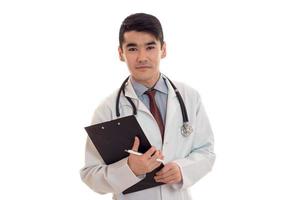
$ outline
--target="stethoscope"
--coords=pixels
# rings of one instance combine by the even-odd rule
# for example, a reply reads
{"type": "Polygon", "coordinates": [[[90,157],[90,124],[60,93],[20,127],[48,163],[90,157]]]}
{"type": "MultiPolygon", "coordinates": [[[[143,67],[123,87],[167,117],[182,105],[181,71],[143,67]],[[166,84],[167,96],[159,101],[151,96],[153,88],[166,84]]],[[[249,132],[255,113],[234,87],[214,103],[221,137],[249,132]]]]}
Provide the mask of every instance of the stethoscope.
{"type": "MultiPolygon", "coordinates": [[[[193,131],[193,129],[191,125],[189,124],[187,112],[186,107],[184,103],[181,95],[176,87],[170,79],[166,77],[170,83],[175,92],[179,102],[181,109],[183,120],[183,124],[181,130],[181,134],[186,137],[190,135],[193,131]]],[[[125,88],[127,84],[127,82],[130,76],[128,76],[124,81],[121,86],[118,92],[118,94],[116,102],[116,116],[119,117],[120,117],[119,107],[119,103],[121,94],[122,91],[123,93],[123,94],[127,99],[131,105],[133,109],[133,114],[136,115],[137,113],[137,109],[130,97],[125,96],[125,88]]]]}

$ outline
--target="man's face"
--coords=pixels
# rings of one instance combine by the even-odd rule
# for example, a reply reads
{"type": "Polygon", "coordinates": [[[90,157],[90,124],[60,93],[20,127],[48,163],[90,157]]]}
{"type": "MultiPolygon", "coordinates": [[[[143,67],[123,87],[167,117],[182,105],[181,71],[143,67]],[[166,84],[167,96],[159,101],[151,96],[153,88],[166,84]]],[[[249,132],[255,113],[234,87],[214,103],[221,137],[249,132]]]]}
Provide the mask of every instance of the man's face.
{"type": "Polygon", "coordinates": [[[158,40],[151,34],[144,32],[129,31],[124,33],[124,41],[121,48],[118,49],[120,58],[121,61],[125,61],[127,65],[131,75],[135,80],[148,87],[152,87],[156,82],[159,77],[160,73],[159,68],[160,63],[160,59],[166,57],[166,47],[164,42],[162,48],[159,40],[158,40]]]}

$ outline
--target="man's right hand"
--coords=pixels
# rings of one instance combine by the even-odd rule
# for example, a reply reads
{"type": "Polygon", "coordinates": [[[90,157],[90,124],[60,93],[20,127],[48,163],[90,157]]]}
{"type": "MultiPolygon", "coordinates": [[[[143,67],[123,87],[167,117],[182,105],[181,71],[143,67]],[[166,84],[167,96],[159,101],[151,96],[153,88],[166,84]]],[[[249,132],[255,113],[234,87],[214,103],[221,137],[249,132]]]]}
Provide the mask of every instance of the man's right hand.
{"type": "MultiPolygon", "coordinates": [[[[128,158],[128,164],[131,169],[136,176],[142,175],[148,173],[152,171],[161,165],[161,162],[156,161],[156,159],[163,159],[163,156],[160,151],[155,149],[156,148],[152,146],[149,150],[142,155],[138,155],[130,154],[128,158]]],[[[137,152],[139,147],[140,142],[138,138],[139,137],[135,137],[135,140],[133,145],[132,150],[137,152]]]]}

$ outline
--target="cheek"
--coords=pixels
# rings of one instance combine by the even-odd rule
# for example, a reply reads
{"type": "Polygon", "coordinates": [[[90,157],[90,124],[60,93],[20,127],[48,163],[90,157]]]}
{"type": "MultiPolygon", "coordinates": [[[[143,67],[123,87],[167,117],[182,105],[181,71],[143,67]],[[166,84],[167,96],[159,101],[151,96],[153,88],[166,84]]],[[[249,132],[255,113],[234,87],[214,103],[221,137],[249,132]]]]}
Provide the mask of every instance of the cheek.
{"type": "Polygon", "coordinates": [[[134,64],[136,59],[137,58],[133,55],[127,55],[126,58],[126,62],[129,64],[134,64]]]}
{"type": "Polygon", "coordinates": [[[161,58],[161,54],[157,53],[153,54],[151,57],[153,62],[159,63],[159,62],[161,58]]]}
{"type": "Polygon", "coordinates": [[[125,56],[125,61],[128,67],[131,68],[134,63],[134,59],[132,57],[128,56],[126,58],[125,56]]]}

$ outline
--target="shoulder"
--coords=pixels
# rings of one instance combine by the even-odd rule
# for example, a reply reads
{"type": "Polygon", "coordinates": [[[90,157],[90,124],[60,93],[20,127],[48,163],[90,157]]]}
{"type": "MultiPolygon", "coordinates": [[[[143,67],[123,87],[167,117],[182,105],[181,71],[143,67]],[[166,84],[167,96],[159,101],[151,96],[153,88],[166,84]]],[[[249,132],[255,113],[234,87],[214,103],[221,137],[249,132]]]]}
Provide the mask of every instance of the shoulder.
{"type": "Polygon", "coordinates": [[[174,81],[174,84],[177,88],[184,99],[188,99],[189,101],[193,101],[200,102],[201,100],[200,94],[199,93],[196,89],[185,83],[177,81],[174,81]]]}
{"type": "Polygon", "coordinates": [[[198,91],[194,88],[190,86],[185,83],[174,81],[174,85],[176,86],[182,97],[184,103],[186,107],[189,116],[192,120],[192,116],[196,117],[200,110],[203,106],[202,99],[198,91]]]}
{"type": "Polygon", "coordinates": [[[106,121],[112,120],[113,116],[113,113],[115,109],[114,107],[115,107],[116,98],[118,93],[118,90],[115,90],[109,95],[105,98],[100,101],[94,112],[93,118],[92,120],[92,124],[99,123],[106,121]]]}

